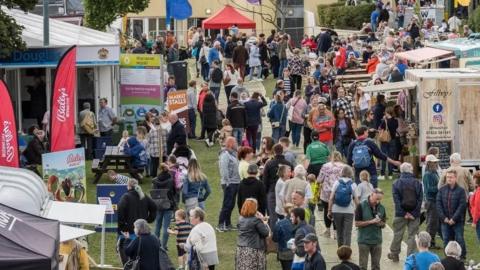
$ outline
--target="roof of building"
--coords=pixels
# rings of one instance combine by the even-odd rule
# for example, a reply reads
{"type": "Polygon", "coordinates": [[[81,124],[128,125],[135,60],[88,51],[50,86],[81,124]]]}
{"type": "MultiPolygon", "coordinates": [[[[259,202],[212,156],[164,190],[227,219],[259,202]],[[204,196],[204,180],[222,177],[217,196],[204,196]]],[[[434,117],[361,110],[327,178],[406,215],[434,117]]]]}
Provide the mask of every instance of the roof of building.
{"type": "MultiPolygon", "coordinates": [[[[115,45],[119,43],[117,38],[114,34],[103,32],[80,26],[75,25],[50,18],[49,23],[50,42],[49,43],[51,47],[59,46],[80,45],[115,45]]],[[[41,16],[16,9],[8,9],[2,6],[2,10],[15,19],[18,24],[25,27],[22,33],[22,38],[26,43],[28,47],[43,47],[43,16],[41,16]]]]}

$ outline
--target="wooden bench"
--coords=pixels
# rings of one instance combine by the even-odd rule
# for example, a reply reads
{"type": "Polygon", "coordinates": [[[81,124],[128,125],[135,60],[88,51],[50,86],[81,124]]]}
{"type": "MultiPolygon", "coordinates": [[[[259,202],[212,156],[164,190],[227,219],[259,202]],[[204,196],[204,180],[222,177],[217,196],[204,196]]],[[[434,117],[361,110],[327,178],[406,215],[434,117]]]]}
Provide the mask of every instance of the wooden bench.
{"type": "Polygon", "coordinates": [[[361,82],[365,82],[370,81],[372,77],[371,74],[354,74],[350,75],[338,75],[337,74],[336,79],[343,83],[353,82],[357,81],[361,82]]]}
{"type": "Polygon", "coordinates": [[[345,71],[346,75],[353,75],[362,74],[366,74],[366,69],[359,68],[357,69],[346,69],[345,71]]]}

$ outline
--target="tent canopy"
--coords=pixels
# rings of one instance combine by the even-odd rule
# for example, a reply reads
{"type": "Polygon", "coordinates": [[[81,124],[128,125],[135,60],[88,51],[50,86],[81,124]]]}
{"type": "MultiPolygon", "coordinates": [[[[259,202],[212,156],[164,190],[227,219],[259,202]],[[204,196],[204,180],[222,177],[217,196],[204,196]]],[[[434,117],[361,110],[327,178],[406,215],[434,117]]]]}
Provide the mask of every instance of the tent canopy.
{"type": "Polygon", "coordinates": [[[224,8],[202,22],[202,29],[226,29],[230,27],[234,24],[236,24],[238,28],[243,29],[256,29],[256,23],[242,14],[230,5],[226,5],[224,8]]]}
{"type": "Polygon", "coordinates": [[[57,253],[59,237],[59,222],[54,220],[50,220],[29,214],[4,205],[0,204],[0,269],[21,269],[25,270],[34,269],[56,269],[57,265],[57,253]]]}
{"type": "Polygon", "coordinates": [[[451,51],[433,48],[425,47],[426,48],[422,48],[403,52],[395,53],[395,57],[396,56],[401,59],[405,59],[411,62],[416,63],[420,63],[426,61],[430,61],[439,58],[447,57],[448,56],[452,56],[453,54],[451,51]]]}

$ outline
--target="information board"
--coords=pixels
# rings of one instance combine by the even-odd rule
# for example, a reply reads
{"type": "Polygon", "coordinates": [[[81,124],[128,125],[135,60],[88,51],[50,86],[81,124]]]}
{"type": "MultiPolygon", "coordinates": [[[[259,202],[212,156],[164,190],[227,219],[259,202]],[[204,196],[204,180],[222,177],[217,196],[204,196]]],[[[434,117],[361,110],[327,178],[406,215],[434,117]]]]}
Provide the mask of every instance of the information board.
{"type": "Polygon", "coordinates": [[[438,157],[440,160],[439,164],[442,169],[447,169],[450,165],[450,156],[452,153],[452,141],[431,141],[427,142],[427,150],[431,147],[437,147],[439,150],[439,155],[438,157]]]}

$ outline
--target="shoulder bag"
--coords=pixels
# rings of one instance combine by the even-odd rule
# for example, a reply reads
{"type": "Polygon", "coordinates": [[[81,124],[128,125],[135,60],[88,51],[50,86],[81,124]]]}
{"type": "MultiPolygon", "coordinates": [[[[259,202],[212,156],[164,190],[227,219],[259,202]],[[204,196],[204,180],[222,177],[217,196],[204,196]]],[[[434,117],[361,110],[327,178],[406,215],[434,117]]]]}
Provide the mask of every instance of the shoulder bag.
{"type": "Polygon", "coordinates": [[[301,98],[299,97],[298,97],[295,103],[291,105],[288,111],[288,114],[287,119],[290,121],[292,121],[293,117],[293,115],[295,108],[296,104],[298,103],[301,98]]]}
{"type": "Polygon", "coordinates": [[[133,259],[129,258],[129,259],[125,264],[123,269],[126,270],[140,270],[140,264],[139,266],[140,260],[141,242],[141,238],[142,237],[138,236],[139,242],[137,250],[137,255],[135,259],[133,259]]]}
{"type": "Polygon", "coordinates": [[[282,104],[283,106],[279,121],[277,121],[271,122],[272,128],[276,128],[280,127],[281,121],[283,117],[285,107],[286,106],[282,104]]]}
{"type": "Polygon", "coordinates": [[[385,129],[380,130],[379,132],[378,139],[380,142],[387,143],[391,141],[391,135],[388,128],[388,124],[386,118],[385,121],[385,129]]]}

